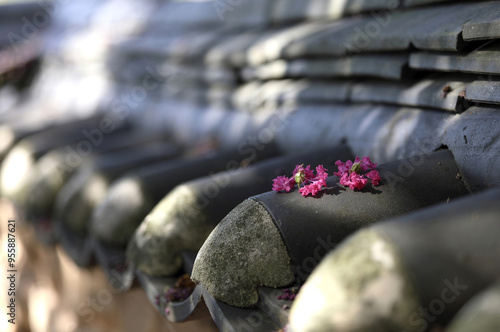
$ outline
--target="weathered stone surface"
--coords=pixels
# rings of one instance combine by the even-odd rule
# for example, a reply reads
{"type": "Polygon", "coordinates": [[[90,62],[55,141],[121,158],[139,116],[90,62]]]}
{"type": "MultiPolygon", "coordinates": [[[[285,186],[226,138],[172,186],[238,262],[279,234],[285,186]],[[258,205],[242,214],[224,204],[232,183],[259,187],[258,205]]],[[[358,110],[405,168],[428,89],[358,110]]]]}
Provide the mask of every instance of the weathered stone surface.
{"type": "Polygon", "coordinates": [[[339,1],[335,0],[327,0],[326,15],[329,19],[334,19],[343,16],[351,15],[366,12],[370,12],[372,13],[378,10],[391,10],[396,9],[399,5],[401,0],[374,0],[370,1],[356,0],[343,0],[339,1]]]}
{"type": "MultiPolygon", "coordinates": [[[[269,144],[258,151],[254,151],[249,158],[239,150],[230,149],[191,157],[175,159],[157,163],[152,163],[143,167],[137,167],[112,186],[107,195],[96,209],[96,213],[92,216],[97,219],[91,221],[90,231],[100,240],[109,245],[123,246],[128,242],[151,208],[155,206],[170,191],[182,183],[200,177],[237,167],[242,163],[249,163],[275,156],[279,153],[274,144],[269,144]],[[129,187],[129,193],[121,194],[123,187],[129,187]],[[111,211],[118,211],[118,213],[111,214],[111,211]],[[123,195],[127,195],[128,199],[124,199],[123,195]],[[127,204],[129,199],[133,204],[127,204]]],[[[208,233],[200,236],[207,237],[208,233]]]]}
{"type": "Polygon", "coordinates": [[[305,38],[292,43],[283,51],[285,55],[303,56],[307,55],[324,56],[343,56],[354,54],[378,51],[402,51],[407,50],[410,46],[412,33],[415,26],[424,19],[428,19],[433,17],[432,12],[413,11],[403,12],[396,10],[392,10],[381,12],[373,12],[369,15],[358,16],[346,18],[330,23],[322,30],[309,35],[305,38]]]}
{"type": "Polygon", "coordinates": [[[237,90],[233,95],[233,102],[238,109],[244,109],[250,111],[260,108],[273,107],[278,107],[284,104],[300,105],[309,104],[320,104],[335,101],[340,102],[344,102],[348,100],[351,83],[347,81],[325,81],[307,80],[304,79],[300,80],[276,80],[260,83],[254,81],[244,85],[237,90]]]}
{"type": "Polygon", "coordinates": [[[438,112],[422,109],[376,105],[355,105],[333,104],[326,107],[319,106],[298,108],[277,137],[277,142],[283,151],[295,151],[308,148],[312,144],[318,147],[330,144],[339,144],[344,138],[355,155],[369,155],[380,163],[402,158],[406,158],[416,154],[428,154],[443,145],[447,145],[454,155],[466,183],[473,192],[500,185],[500,170],[496,168],[500,162],[490,162],[500,155],[498,146],[500,113],[493,107],[471,107],[460,115],[453,115],[446,112],[438,112]],[[483,135],[487,127],[488,135],[483,135]]]}
{"type": "Polygon", "coordinates": [[[434,108],[454,112],[462,112],[469,106],[463,95],[469,83],[460,79],[446,78],[435,76],[415,82],[382,82],[372,81],[355,83],[352,89],[351,100],[356,102],[388,103],[393,104],[434,108]]]}
{"type": "Polygon", "coordinates": [[[172,190],[167,196],[158,203],[142,222],[130,241],[127,250],[127,257],[139,270],[151,276],[166,276],[175,274],[183,264],[180,254],[180,250],[198,250],[213,229],[213,225],[204,211],[198,208],[200,203],[195,193],[187,185],[181,185],[172,190]]]}
{"type": "Polygon", "coordinates": [[[170,154],[175,155],[175,151],[181,149],[170,143],[165,143],[166,135],[159,133],[146,133],[139,131],[128,131],[114,135],[109,133],[105,139],[94,130],[92,138],[96,144],[93,148],[93,154],[89,156],[81,156],[76,154],[70,154],[70,150],[61,148],[52,150],[40,157],[35,166],[34,176],[34,180],[28,191],[25,208],[29,221],[44,220],[51,220],[54,206],[53,206],[58,192],[70,177],[78,168],[78,166],[87,167],[91,167],[101,157],[109,152],[113,156],[115,152],[119,151],[123,152],[127,150],[139,147],[142,151],[157,149],[163,154],[170,154]]]}
{"type": "Polygon", "coordinates": [[[253,195],[268,191],[272,186],[272,180],[277,176],[292,171],[297,164],[314,165],[322,164],[327,168],[334,167],[334,161],[340,159],[344,160],[352,157],[348,149],[344,146],[319,150],[315,149],[311,151],[274,158],[246,167],[223,172],[187,182],[177,187],[164,197],[145,219],[129,244],[129,260],[140,270],[152,276],[160,276],[171,275],[177,272],[181,266],[180,256],[182,251],[198,251],[214,227],[236,206],[245,199],[253,195]]]}
{"type": "Polygon", "coordinates": [[[172,83],[193,87],[197,85],[202,85],[208,86],[212,85],[231,86],[235,86],[237,78],[233,70],[230,68],[219,65],[204,65],[184,64],[173,61],[171,62],[166,62],[161,65],[161,71],[167,74],[165,78],[165,84],[172,83]]]}
{"type": "Polygon", "coordinates": [[[48,218],[51,216],[54,202],[59,191],[67,180],[74,172],[76,168],[62,168],[61,165],[64,165],[66,154],[61,150],[55,150],[47,153],[38,160],[35,166],[33,183],[30,187],[27,196],[25,209],[29,220],[33,218],[48,218]]]}
{"type": "Polygon", "coordinates": [[[203,285],[198,285],[202,290],[203,298],[210,311],[215,313],[212,317],[219,328],[220,331],[252,331],[255,329],[262,331],[277,331],[282,325],[277,325],[273,320],[274,317],[269,317],[269,311],[264,311],[251,308],[241,308],[229,305],[213,298],[203,285]]]}
{"type": "Polygon", "coordinates": [[[287,78],[319,78],[365,76],[399,80],[403,78],[406,73],[405,68],[408,63],[408,56],[404,54],[382,55],[373,55],[357,55],[349,57],[326,59],[301,59],[285,61],[286,60],[277,60],[258,67],[248,67],[243,71],[243,75],[246,80],[259,79],[263,80],[287,78]]]}
{"type": "Polygon", "coordinates": [[[299,107],[285,124],[284,128],[277,136],[277,142],[282,149],[290,152],[308,148],[312,143],[317,147],[338,144],[344,139],[355,155],[369,155],[380,163],[387,162],[397,159],[409,157],[414,154],[426,154],[440,147],[442,143],[443,128],[446,120],[454,118],[447,112],[438,112],[415,108],[365,104],[331,104],[327,106],[299,107]]]}
{"type": "Polygon", "coordinates": [[[417,49],[440,51],[460,51],[465,45],[462,36],[462,25],[479,14],[485,7],[490,8],[489,2],[483,3],[474,2],[476,3],[464,4],[445,5],[438,7],[431,7],[416,11],[420,13],[419,17],[423,20],[415,26],[410,34],[412,43],[417,49]]]}
{"type": "Polygon", "coordinates": [[[291,40],[282,47],[281,54],[286,58],[296,58],[308,56],[344,56],[352,49],[360,50],[366,45],[359,39],[358,35],[362,33],[359,27],[370,21],[370,18],[363,16],[356,16],[351,18],[347,18],[336,21],[324,23],[316,23],[318,28],[309,30],[302,38],[298,38],[291,40]]]}
{"type": "Polygon", "coordinates": [[[275,0],[271,17],[274,24],[283,24],[300,21],[307,19],[319,18],[325,15],[328,4],[328,0],[293,0],[289,1],[285,0],[275,0]]]}
{"type": "MultiPolygon", "coordinates": [[[[268,241],[278,241],[273,238],[262,238],[269,228],[259,230],[255,228],[266,226],[252,222],[257,218],[273,222],[278,229],[285,244],[291,260],[287,269],[281,271],[281,280],[285,278],[285,271],[292,270],[295,274],[298,281],[305,280],[324,255],[350,234],[362,227],[392,217],[467,194],[464,184],[456,176],[458,171],[449,151],[441,151],[422,158],[422,163],[412,169],[411,174],[403,173],[410,160],[405,160],[386,164],[378,167],[383,182],[379,186],[356,192],[338,185],[338,177],[329,177],[327,181],[328,186],[319,197],[303,198],[297,190],[287,193],[269,192],[252,197],[232,210],[213,231],[200,250],[193,271],[193,278],[201,282],[216,299],[237,306],[251,306],[257,302],[256,289],[259,285],[254,276],[247,278],[242,276],[255,266],[258,271],[264,266],[273,266],[270,270],[274,275],[280,271],[274,267],[274,258],[259,252],[252,255],[253,248],[258,247],[268,250],[276,245],[268,241]],[[247,201],[261,204],[259,210],[247,201]],[[249,246],[243,254],[238,254],[245,246],[249,246]],[[247,229],[249,221],[253,223],[251,230],[247,229]],[[351,204],[363,200],[363,204],[351,204]],[[242,293],[242,297],[234,295],[242,293]]],[[[271,281],[266,283],[259,278],[261,285],[276,287],[271,281]]],[[[281,261],[280,270],[286,261],[281,261]]]]}
{"type": "Polygon", "coordinates": [[[477,330],[478,331],[491,332],[500,331],[500,286],[498,283],[493,286],[473,297],[456,315],[447,328],[447,331],[454,332],[464,332],[477,330]]]}
{"type": "Polygon", "coordinates": [[[225,26],[229,27],[233,29],[251,27],[263,27],[267,26],[269,22],[270,10],[273,1],[263,0],[254,0],[250,1],[234,1],[230,2],[222,1],[176,1],[167,3],[157,7],[150,24],[152,29],[160,30],[165,33],[194,30],[201,31],[218,27],[225,26]]]}
{"type": "Polygon", "coordinates": [[[91,128],[99,127],[99,117],[93,117],[86,119],[67,123],[59,125],[55,125],[39,132],[35,129],[35,133],[22,139],[13,146],[7,154],[2,162],[0,174],[1,179],[0,188],[2,195],[15,201],[17,204],[24,205],[27,197],[27,192],[34,176],[36,162],[42,155],[55,148],[63,146],[68,149],[74,151],[78,142],[87,139],[82,132],[91,128]]]}
{"type": "Polygon", "coordinates": [[[87,224],[91,215],[93,208],[104,198],[110,182],[102,173],[96,171],[91,168],[87,168],[78,171],[61,189],[57,195],[54,208],[54,217],[56,221],[64,224],[73,231],[81,235],[86,235],[87,231],[87,224]]]}
{"type": "Polygon", "coordinates": [[[463,25],[463,40],[470,40],[493,39],[500,37],[500,18],[498,17],[498,13],[500,9],[498,2],[490,2],[488,7],[482,11],[475,17],[463,25]]]}
{"type": "Polygon", "coordinates": [[[175,148],[170,144],[147,147],[136,147],[103,155],[94,164],[84,168],[80,168],[76,174],[62,187],[57,196],[54,213],[57,221],[64,223],[67,227],[76,232],[83,234],[87,232],[88,225],[94,207],[104,199],[109,186],[113,181],[126,172],[132,169],[154,163],[173,158],[179,155],[179,149],[175,148]]]}
{"type": "Polygon", "coordinates": [[[459,116],[450,117],[444,125],[444,134],[441,140],[452,151],[458,166],[460,170],[460,174],[469,189],[474,192],[478,192],[486,189],[500,186],[500,113],[498,109],[493,107],[475,107],[470,108],[459,116]]]}
{"type": "Polygon", "coordinates": [[[288,28],[280,29],[276,31],[271,31],[262,35],[249,49],[247,55],[247,61],[252,65],[258,65],[263,63],[281,58],[284,54],[284,49],[289,45],[295,41],[299,42],[308,36],[324,30],[328,28],[328,24],[313,22],[306,22],[288,28]]]}
{"type": "Polygon", "coordinates": [[[249,47],[265,33],[265,31],[251,31],[243,32],[235,36],[229,37],[210,48],[204,59],[207,64],[227,64],[236,67],[243,67],[247,62],[246,57],[246,53],[249,47]]]}
{"type": "MultiPolygon", "coordinates": [[[[500,273],[500,269],[495,262],[500,252],[499,239],[499,227],[500,207],[498,203],[500,192],[497,188],[457,200],[445,205],[436,206],[431,209],[423,210],[394,221],[374,226],[374,230],[390,241],[397,247],[406,268],[411,277],[422,307],[431,309],[431,314],[436,317],[434,322],[444,326],[470,298],[497,280],[500,273]],[[433,303],[446,300],[446,305],[439,309],[439,316],[433,303]],[[456,295],[450,302],[450,296],[443,295],[443,288],[449,289],[446,293],[456,295]],[[431,241],[428,234],[433,234],[431,241]]],[[[430,321],[418,320],[413,323],[420,327],[429,325],[430,321]]]]}
{"type": "MultiPolygon", "coordinates": [[[[198,67],[202,67],[203,59],[213,48],[228,52],[228,47],[220,49],[219,44],[224,45],[238,36],[237,31],[232,30],[225,27],[218,27],[213,29],[201,31],[196,30],[192,31],[188,30],[176,34],[168,33],[164,35],[145,35],[130,39],[115,45],[110,49],[107,63],[115,78],[122,80],[125,78],[134,78],[139,81],[144,77],[145,73],[150,73],[159,68],[153,78],[161,77],[166,78],[176,74],[177,66],[184,67],[184,70],[189,69],[189,66],[198,67]],[[173,64],[168,68],[163,68],[166,64],[173,64]]],[[[216,64],[221,65],[221,61],[211,61],[211,64],[216,64]]],[[[228,56],[224,53],[219,55],[228,56]]]]}
{"type": "Polygon", "coordinates": [[[165,47],[158,45],[160,52],[170,58],[178,61],[182,61],[198,59],[205,55],[208,50],[219,42],[221,38],[221,34],[225,38],[230,37],[234,32],[233,30],[225,28],[219,28],[212,30],[208,30],[204,32],[192,32],[184,34],[175,39],[165,47]]]}
{"type": "Polygon", "coordinates": [[[379,186],[367,186],[363,191],[355,191],[340,185],[336,176],[329,177],[327,181],[328,188],[318,197],[304,197],[296,190],[287,194],[268,192],[250,198],[265,206],[280,231],[291,256],[293,269],[300,280],[305,280],[311,271],[323,256],[347,236],[360,228],[382,220],[462,196],[469,193],[460,179],[456,178],[458,170],[450,151],[439,151],[428,155],[423,155],[379,165],[377,169],[382,179],[379,186]],[[364,202],[361,204],[354,204],[350,202],[364,202]]]}
{"type": "Polygon", "coordinates": [[[436,325],[445,326],[451,317],[476,293],[495,281],[500,271],[494,262],[500,249],[499,243],[498,220],[500,213],[498,202],[500,191],[497,189],[473,196],[467,196],[447,204],[442,204],[375,225],[357,233],[330,254],[313,273],[302,289],[292,309],[291,316],[292,327],[302,331],[336,330],[341,331],[358,331],[364,326],[377,331],[420,331],[436,325]]]}
{"type": "Polygon", "coordinates": [[[188,101],[192,105],[205,109],[230,110],[232,106],[231,99],[233,89],[223,85],[206,86],[186,83],[188,82],[181,83],[173,81],[174,82],[168,82],[161,90],[161,98],[166,98],[171,100],[188,101]]]}
{"type": "Polygon", "coordinates": [[[192,279],[206,288],[212,296],[229,304],[239,307],[247,307],[255,304],[258,299],[257,287],[264,286],[275,287],[286,286],[294,281],[294,275],[289,265],[289,256],[279,233],[266,209],[258,203],[250,200],[246,200],[229,213],[214,230],[210,235],[199,252],[193,268],[192,279]]]}
{"type": "Polygon", "coordinates": [[[467,54],[436,53],[418,52],[411,54],[409,63],[411,68],[417,69],[434,70],[440,71],[459,72],[482,74],[500,74],[500,64],[496,61],[492,61],[492,59],[497,59],[500,53],[500,44],[496,41],[495,43],[491,43],[467,54]]]}
{"type": "Polygon", "coordinates": [[[344,242],[340,247],[325,258],[309,278],[300,291],[292,307],[290,314],[290,326],[295,331],[311,332],[332,331],[374,331],[378,332],[399,331],[417,331],[416,327],[408,329],[408,318],[413,312],[417,312],[419,304],[416,299],[417,295],[409,277],[405,272],[404,264],[399,256],[396,248],[377,233],[370,230],[363,230],[344,242]]]}
{"type": "Polygon", "coordinates": [[[253,28],[255,29],[268,28],[271,23],[271,13],[275,0],[253,0],[251,1],[240,1],[226,2],[225,7],[223,2],[212,2],[211,4],[219,20],[221,25],[232,28],[243,29],[253,28]]]}
{"type": "Polygon", "coordinates": [[[472,82],[467,86],[466,91],[466,98],[474,102],[489,104],[500,104],[500,81],[492,79],[488,80],[480,80],[472,82]]]}
{"type": "Polygon", "coordinates": [[[133,177],[122,177],[111,185],[102,200],[98,202],[89,220],[92,232],[99,234],[101,239],[108,243],[113,243],[122,244],[128,242],[130,235],[134,232],[138,225],[137,220],[142,220],[154,205],[152,198],[150,198],[147,191],[142,188],[140,180],[133,177]]]}
{"type": "MultiPolygon", "coordinates": [[[[293,34],[297,37],[283,38],[284,33],[268,38],[267,42],[274,41],[273,46],[277,49],[271,53],[266,48],[264,43],[256,44],[255,51],[268,54],[265,58],[269,61],[280,57],[293,58],[311,56],[336,56],[377,51],[401,51],[409,49],[411,45],[421,49],[448,51],[456,51],[462,49],[464,45],[462,37],[462,25],[472,18],[491,7],[489,3],[473,4],[458,4],[438,7],[401,10],[392,2],[386,5],[386,11],[373,11],[369,14],[351,17],[328,23],[318,23],[315,28],[311,27],[311,23],[303,23],[284,30],[293,34]],[[302,26],[301,30],[296,30],[298,26],[302,26]]],[[[343,5],[337,3],[331,7],[343,5]]]]}
{"type": "Polygon", "coordinates": [[[400,0],[376,0],[372,1],[354,0],[297,0],[293,1],[281,0],[275,0],[275,5],[272,14],[272,18],[274,23],[280,24],[305,20],[337,19],[341,17],[370,11],[390,9],[396,8],[399,4],[400,0]]]}

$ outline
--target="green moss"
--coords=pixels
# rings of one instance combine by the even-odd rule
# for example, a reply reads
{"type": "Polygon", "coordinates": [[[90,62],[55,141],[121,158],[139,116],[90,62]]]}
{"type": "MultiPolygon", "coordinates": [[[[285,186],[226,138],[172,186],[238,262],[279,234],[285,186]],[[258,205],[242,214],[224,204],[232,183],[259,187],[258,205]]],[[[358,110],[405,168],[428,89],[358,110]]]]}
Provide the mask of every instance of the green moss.
{"type": "Polygon", "coordinates": [[[287,286],[294,281],[294,275],[290,266],[290,258],[279,232],[265,208],[253,200],[246,200],[230,212],[213,231],[200,250],[194,265],[192,279],[201,284],[217,299],[232,305],[240,307],[247,307],[255,305],[258,300],[257,288],[262,286],[275,287],[287,286]]]}
{"type": "Polygon", "coordinates": [[[134,235],[133,240],[129,246],[128,256],[138,269],[152,276],[167,276],[175,274],[182,266],[180,251],[189,250],[198,251],[213,229],[204,211],[197,208],[196,196],[188,186],[181,185],[177,187],[161,200],[146,217],[134,235]]]}
{"type": "Polygon", "coordinates": [[[355,234],[325,258],[309,278],[299,294],[291,312],[292,327],[297,330],[306,332],[321,331],[372,331],[376,332],[405,331],[409,332],[414,330],[410,323],[410,316],[418,311],[418,300],[399,257],[397,250],[391,243],[372,230],[364,230],[355,234]]]}

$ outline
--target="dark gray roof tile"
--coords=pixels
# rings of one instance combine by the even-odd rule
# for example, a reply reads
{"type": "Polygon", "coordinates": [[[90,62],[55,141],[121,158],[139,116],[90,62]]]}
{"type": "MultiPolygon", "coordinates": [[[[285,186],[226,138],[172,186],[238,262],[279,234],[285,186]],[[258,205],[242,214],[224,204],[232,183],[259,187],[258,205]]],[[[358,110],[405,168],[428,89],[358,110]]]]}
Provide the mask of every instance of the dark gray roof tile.
{"type": "Polygon", "coordinates": [[[243,73],[244,78],[248,80],[257,79],[265,80],[270,79],[277,79],[290,77],[295,78],[321,78],[366,76],[397,80],[402,79],[406,74],[406,68],[408,61],[408,54],[362,54],[349,57],[325,59],[299,59],[287,61],[283,60],[277,60],[258,67],[250,68],[246,68],[243,73]]]}
{"type": "Polygon", "coordinates": [[[479,7],[480,13],[476,17],[464,24],[463,29],[463,39],[468,40],[487,39],[500,38],[500,2],[490,2],[486,8],[482,10],[479,7]]]}
{"type": "Polygon", "coordinates": [[[435,108],[453,112],[461,112],[468,107],[467,103],[463,97],[463,93],[467,87],[468,82],[453,79],[439,78],[430,78],[415,82],[392,82],[370,81],[354,84],[351,96],[351,101],[359,102],[387,103],[410,106],[435,108]]]}
{"type": "Polygon", "coordinates": [[[405,7],[409,7],[425,5],[440,3],[445,2],[450,2],[450,0],[403,0],[403,6],[405,7]]]}
{"type": "Polygon", "coordinates": [[[400,4],[400,0],[373,0],[369,1],[361,0],[345,0],[341,1],[335,0],[275,0],[275,4],[272,16],[273,23],[281,23],[291,21],[295,21],[307,19],[337,19],[349,15],[357,14],[374,10],[381,10],[397,8],[400,4]]]}
{"type": "Polygon", "coordinates": [[[410,67],[416,69],[455,72],[459,72],[483,74],[491,74],[496,75],[500,74],[500,61],[497,60],[500,58],[500,44],[498,41],[493,43],[489,43],[469,53],[444,53],[416,52],[411,54],[410,59],[410,67]]]}
{"type": "Polygon", "coordinates": [[[474,102],[490,104],[500,104],[500,81],[494,80],[490,78],[490,80],[481,80],[475,81],[468,85],[466,92],[466,98],[474,102]]]}

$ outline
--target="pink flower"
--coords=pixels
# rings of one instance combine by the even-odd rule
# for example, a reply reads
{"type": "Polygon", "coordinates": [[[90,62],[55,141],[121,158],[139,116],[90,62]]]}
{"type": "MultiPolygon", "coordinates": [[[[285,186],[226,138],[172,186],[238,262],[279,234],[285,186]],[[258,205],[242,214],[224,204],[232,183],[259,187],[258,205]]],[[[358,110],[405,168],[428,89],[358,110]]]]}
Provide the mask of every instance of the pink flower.
{"type": "Polygon", "coordinates": [[[377,167],[377,163],[372,163],[369,157],[367,155],[361,159],[357,156],[353,162],[348,160],[344,163],[339,160],[335,163],[338,167],[338,172],[335,172],[334,175],[339,176],[341,185],[348,186],[354,190],[362,190],[367,183],[368,182],[367,178],[371,180],[373,185],[375,186],[379,185],[381,179],[378,172],[372,169],[377,167]],[[372,170],[365,174],[361,173],[369,170],[372,170]]]}
{"type": "Polygon", "coordinates": [[[284,176],[279,176],[273,180],[273,191],[279,191],[284,190],[288,192],[293,188],[296,183],[299,187],[299,192],[304,196],[310,195],[314,196],[324,187],[326,187],[326,179],[328,176],[327,169],[320,165],[316,166],[316,176],[310,168],[310,165],[304,168],[303,165],[297,165],[294,170],[293,175],[291,178],[284,176]],[[303,187],[300,187],[302,183],[303,187]]]}
{"type": "Polygon", "coordinates": [[[299,191],[302,195],[302,196],[306,196],[310,193],[313,197],[314,196],[321,190],[322,186],[318,181],[316,181],[312,183],[304,186],[305,187],[300,188],[299,191]]]}
{"type": "Polygon", "coordinates": [[[273,180],[273,190],[276,191],[286,190],[288,193],[295,185],[295,181],[294,177],[290,178],[288,178],[285,176],[279,176],[273,180]]]}
{"type": "Polygon", "coordinates": [[[365,174],[366,177],[370,179],[371,179],[372,183],[374,186],[378,186],[381,180],[380,176],[378,172],[379,171],[373,170],[365,174]]]}
{"type": "Polygon", "coordinates": [[[345,174],[344,172],[340,179],[340,184],[345,186],[349,186],[350,184],[349,174],[347,171],[345,174]]]}
{"type": "MultiPolygon", "coordinates": [[[[326,179],[328,176],[327,169],[324,168],[323,165],[318,165],[316,168],[316,173],[317,173],[316,177],[312,178],[306,176],[307,181],[312,183],[306,185],[303,187],[299,189],[299,192],[304,196],[308,196],[306,195],[310,194],[314,196],[321,190],[323,186],[326,187],[326,179]]],[[[313,174],[312,170],[310,174],[313,174]]]]}
{"type": "Polygon", "coordinates": [[[305,168],[303,167],[303,163],[302,165],[297,165],[294,170],[293,172],[293,176],[296,176],[297,173],[299,173],[303,179],[303,181],[311,181],[315,176],[314,177],[314,173],[311,169],[310,171],[310,165],[309,165],[305,168]]]}
{"type": "Polygon", "coordinates": [[[350,184],[349,182],[349,187],[353,190],[357,189],[358,190],[362,190],[369,180],[365,179],[363,175],[360,175],[354,172],[349,175],[350,184]]]}
{"type": "Polygon", "coordinates": [[[319,165],[316,167],[317,177],[322,179],[324,184],[322,185],[326,186],[326,179],[328,176],[327,169],[322,166],[324,165],[319,165]]]}
{"type": "Polygon", "coordinates": [[[337,160],[334,164],[338,166],[338,170],[340,171],[334,173],[334,175],[339,176],[337,177],[342,177],[343,174],[349,172],[349,171],[353,164],[353,162],[349,160],[344,163],[339,160],[337,160]]]}
{"type": "Polygon", "coordinates": [[[376,168],[377,166],[377,164],[371,162],[369,156],[366,156],[362,158],[362,160],[361,169],[364,171],[368,170],[372,170],[376,168]]]}
{"type": "Polygon", "coordinates": [[[354,190],[355,189],[359,190],[363,189],[366,184],[367,184],[368,180],[363,177],[363,175],[360,175],[354,172],[350,173],[344,173],[340,180],[340,184],[345,186],[349,186],[350,188],[354,190]]]}

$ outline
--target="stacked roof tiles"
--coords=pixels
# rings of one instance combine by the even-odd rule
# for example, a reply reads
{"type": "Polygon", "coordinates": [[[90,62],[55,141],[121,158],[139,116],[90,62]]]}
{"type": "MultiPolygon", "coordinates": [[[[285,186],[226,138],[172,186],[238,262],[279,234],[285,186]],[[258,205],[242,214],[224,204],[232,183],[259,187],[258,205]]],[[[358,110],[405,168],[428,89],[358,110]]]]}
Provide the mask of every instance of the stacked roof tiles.
{"type": "Polygon", "coordinates": [[[498,330],[498,284],[499,230],[500,142],[499,83],[500,1],[437,1],[425,0],[335,1],[323,0],[185,1],[147,2],[140,6],[129,1],[110,0],[99,4],[78,2],[55,9],[54,27],[46,35],[43,65],[24,102],[16,103],[2,114],[11,141],[3,152],[1,194],[14,202],[35,230],[40,241],[60,246],[83,268],[97,262],[120,292],[128,292],[137,279],[155,308],[172,323],[189,319],[202,298],[220,331],[417,331],[449,327],[450,331],[469,331],[468,323],[488,331],[498,330]],[[329,175],[318,195],[301,195],[296,187],[289,192],[273,192],[273,179],[280,175],[289,176],[299,164],[327,167],[329,175]],[[351,160],[368,155],[381,175],[381,182],[356,191],[339,183],[336,160],[351,160]],[[33,104],[49,109],[50,120],[34,124],[30,117],[42,118],[33,104]],[[71,21],[78,11],[85,12],[80,21],[71,21]],[[19,109],[24,116],[9,116],[19,109]],[[190,274],[195,284],[182,276],[190,274]],[[63,124],[53,125],[56,116],[63,124]]]}

